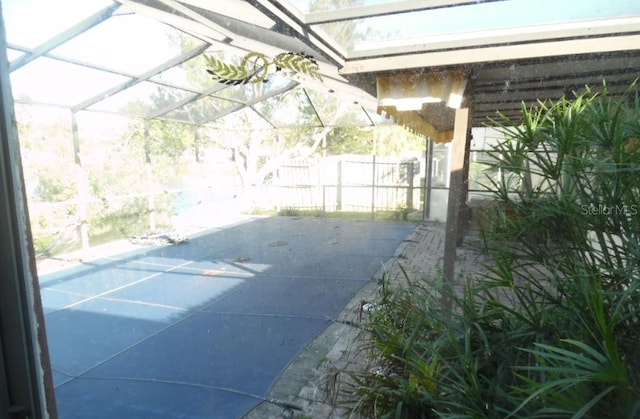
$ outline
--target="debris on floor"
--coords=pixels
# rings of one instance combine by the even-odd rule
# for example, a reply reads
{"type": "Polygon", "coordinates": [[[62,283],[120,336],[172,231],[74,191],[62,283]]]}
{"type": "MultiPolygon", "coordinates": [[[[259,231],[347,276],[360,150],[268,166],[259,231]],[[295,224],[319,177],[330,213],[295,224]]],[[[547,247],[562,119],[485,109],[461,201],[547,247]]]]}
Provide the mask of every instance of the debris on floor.
{"type": "Polygon", "coordinates": [[[175,231],[166,231],[164,232],[157,232],[151,233],[135,236],[129,238],[130,242],[137,245],[154,246],[166,245],[173,244],[183,244],[188,242],[189,240],[187,237],[175,231]]]}

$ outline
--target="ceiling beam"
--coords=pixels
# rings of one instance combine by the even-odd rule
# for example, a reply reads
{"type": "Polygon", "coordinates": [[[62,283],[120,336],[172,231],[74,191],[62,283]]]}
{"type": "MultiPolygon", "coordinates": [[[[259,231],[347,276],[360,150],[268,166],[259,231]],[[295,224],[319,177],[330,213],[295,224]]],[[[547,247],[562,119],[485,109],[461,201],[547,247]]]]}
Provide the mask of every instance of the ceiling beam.
{"type": "Polygon", "coordinates": [[[188,7],[174,0],[156,0],[178,13],[190,19],[207,27],[212,30],[229,38],[233,39],[235,38],[235,34],[224,27],[215,23],[188,7]]]}
{"type": "Polygon", "coordinates": [[[404,55],[411,53],[496,45],[497,46],[504,45],[525,44],[533,42],[588,37],[606,36],[616,34],[631,34],[640,32],[640,16],[591,20],[550,24],[543,24],[512,28],[505,28],[468,32],[450,33],[399,39],[381,40],[373,40],[368,43],[360,42],[357,49],[348,53],[348,60],[363,58],[383,56],[404,55]]]}
{"type": "Polygon", "coordinates": [[[211,13],[220,14],[232,19],[240,20],[254,27],[260,27],[266,29],[272,28],[275,24],[275,21],[259,11],[249,3],[235,0],[179,0],[183,3],[207,11],[211,13]]]}
{"type": "Polygon", "coordinates": [[[179,13],[170,13],[165,5],[162,9],[156,4],[150,7],[148,0],[117,0],[126,5],[127,11],[148,17],[156,21],[161,22],[170,26],[181,30],[191,35],[207,41],[228,42],[229,38],[222,34],[202,24],[179,13]]]}
{"type": "Polygon", "coordinates": [[[601,53],[616,51],[640,50],[640,34],[627,35],[531,43],[525,44],[472,48],[457,49],[448,51],[428,52],[408,55],[356,60],[348,60],[341,71],[342,75],[373,72],[403,70],[417,68],[461,65],[497,61],[503,61],[543,57],[565,56],[569,55],[601,53]]]}
{"type": "Polygon", "coordinates": [[[620,72],[616,74],[598,73],[588,76],[574,78],[570,77],[563,79],[551,78],[547,79],[543,78],[528,80],[514,80],[506,79],[492,83],[486,83],[475,89],[475,93],[483,95],[498,95],[545,88],[554,88],[561,89],[570,86],[578,86],[583,87],[587,85],[594,87],[597,85],[602,85],[603,80],[609,79],[615,82],[615,77],[628,75],[632,78],[640,75],[637,71],[629,72],[620,72]]]}
{"type": "Polygon", "coordinates": [[[394,14],[421,11],[456,6],[472,5],[496,1],[505,1],[503,0],[406,0],[406,1],[369,5],[365,6],[345,7],[333,10],[308,13],[304,17],[304,23],[309,24],[321,24],[325,23],[389,15],[394,14]]]}

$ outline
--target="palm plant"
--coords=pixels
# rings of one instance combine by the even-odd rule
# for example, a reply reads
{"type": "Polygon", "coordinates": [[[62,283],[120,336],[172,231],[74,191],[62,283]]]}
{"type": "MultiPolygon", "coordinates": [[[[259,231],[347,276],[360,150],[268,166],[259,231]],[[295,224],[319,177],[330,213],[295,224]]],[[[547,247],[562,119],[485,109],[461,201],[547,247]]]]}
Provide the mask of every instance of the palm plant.
{"type": "MultiPolygon", "coordinates": [[[[497,124],[508,139],[491,152],[504,158],[496,163],[502,170],[536,180],[513,194],[505,193],[506,185],[500,184],[496,198],[513,210],[511,217],[496,217],[497,222],[485,233],[485,245],[496,261],[511,261],[509,276],[494,271],[494,279],[504,280],[517,276],[525,286],[539,289],[536,305],[560,311],[550,337],[522,350],[532,355],[531,364],[516,366],[523,383],[516,389],[527,395],[515,411],[521,413],[525,406],[535,406],[536,414],[550,416],[568,414],[578,417],[617,413],[617,417],[633,417],[637,412],[640,393],[638,342],[631,337],[640,331],[637,311],[640,307],[640,259],[639,246],[640,218],[637,214],[640,192],[637,181],[640,170],[640,151],[634,143],[640,134],[640,102],[632,87],[624,100],[609,95],[606,84],[599,94],[588,88],[572,100],[564,99],[555,103],[541,104],[534,112],[523,108],[523,124],[518,126],[504,117],[497,124]],[[506,237],[515,245],[507,246],[493,239],[506,237]],[[541,268],[532,276],[530,266],[541,268]]],[[[521,306],[531,305],[520,299],[521,306]]]]}
{"type": "Polygon", "coordinates": [[[369,417],[409,418],[420,417],[474,418],[537,417],[640,418],[640,243],[638,237],[640,230],[640,188],[637,181],[640,170],[640,103],[633,85],[624,98],[614,98],[604,86],[598,94],[589,88],[572,98],[523,109],[520,122],[503,117],[491,123],[504,133],[505,141],[493,147],[494,171],[502,175],[492,182],[499,210],[483,233],[482,250],[490,256],[486,276],[469,279],[462,295],[452,295],[453,309],[447,312],[431,294],[442,291],[427,283],[407,280],[405,285],[395,288],[383,280],[381,303],[371,314],[366,330],[372,355],[371,371],[354,373],[354,411],[369,417]]]}

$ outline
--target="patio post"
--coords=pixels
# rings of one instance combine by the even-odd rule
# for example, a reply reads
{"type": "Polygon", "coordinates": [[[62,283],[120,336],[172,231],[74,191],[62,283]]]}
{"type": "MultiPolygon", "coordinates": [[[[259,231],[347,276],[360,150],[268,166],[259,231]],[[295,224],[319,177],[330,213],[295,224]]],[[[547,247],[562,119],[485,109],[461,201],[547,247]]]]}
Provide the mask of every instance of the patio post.
{"type": "Polygon", "coordinates": [[[427,146],[425,158],[425,186],[424,193],[423,216],[423,220],[428,220],[430,216],[431,195],[432,185],[433,159],[433,148],[434,150],[433,141],[429,138],[427,138],[427,146]]]}
{"type": "Polygon", "coordinates": [[[460,216],[461,209],[466,204],[461,200],[467,195],[462,192],[465,186],[464,175],[464,162],[470,138],[469,129],[471,125],[470,114],[469,108],[456,109],[453,135],[450,179],[444,249],[444,266],[443,266],[445,286],[449,288],[445,292],[443,302],[447,308],[451,308],[452,303],[451,296],[446,294],[446,292],[453,292],[455,283],[455,270],[456,248],[458,244],[459,229],[462,227],[460,216]]]}

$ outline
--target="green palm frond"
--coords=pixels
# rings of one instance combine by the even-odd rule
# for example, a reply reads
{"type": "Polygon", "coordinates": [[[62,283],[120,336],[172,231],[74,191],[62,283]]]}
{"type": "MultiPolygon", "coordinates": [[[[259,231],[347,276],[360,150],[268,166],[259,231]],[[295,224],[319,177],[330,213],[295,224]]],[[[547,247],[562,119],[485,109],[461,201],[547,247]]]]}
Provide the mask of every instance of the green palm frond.
{"type": "Polygon", "coordinates": [[[563,347],[539,343],[535,343],[535,349],[521,349],[534,356],[537,361],[535,365],[520,366],[514,369],[538,375],[540,381],[528,377],[522,374],[518,374],[522,381],[531,387],[526,391],[529,395],[516,410],[512,412],[512,416],[516,414],[527,404],[533,401],[542,401],[545,406],[543,411],[547,410],[571,412],[573,418],[580,418],[585,416],[612,393],[620,397],[620,389],[628,391],[629,376],[627,376],[626,365],[613,354],[608,354],[600,348],[595,348],[583,342],[571,339],[561,339],[567,346],[563,347]]]}

